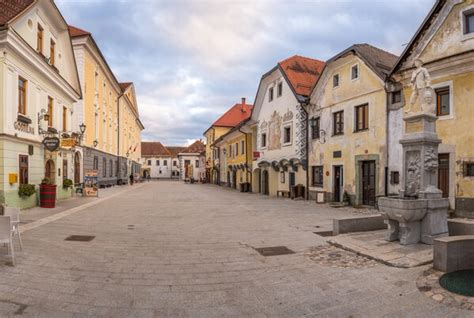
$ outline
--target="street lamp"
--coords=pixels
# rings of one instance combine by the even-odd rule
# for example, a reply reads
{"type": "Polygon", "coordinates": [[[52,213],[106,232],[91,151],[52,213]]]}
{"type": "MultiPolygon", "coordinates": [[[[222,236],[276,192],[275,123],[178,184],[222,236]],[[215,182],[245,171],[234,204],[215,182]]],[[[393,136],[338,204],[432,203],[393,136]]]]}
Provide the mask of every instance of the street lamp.
{"type": "Polygon", "coordinates": [[[82,136],[84,134],[86,129],[86,125],[83,123],[79,125],[80,131],[82,136]]]}
{"type": "Polygon", "coordinates": [[[93,145],[95,149],[96,148],[98,144],[99,143],[97,139],[93,141],[93,145]]]}

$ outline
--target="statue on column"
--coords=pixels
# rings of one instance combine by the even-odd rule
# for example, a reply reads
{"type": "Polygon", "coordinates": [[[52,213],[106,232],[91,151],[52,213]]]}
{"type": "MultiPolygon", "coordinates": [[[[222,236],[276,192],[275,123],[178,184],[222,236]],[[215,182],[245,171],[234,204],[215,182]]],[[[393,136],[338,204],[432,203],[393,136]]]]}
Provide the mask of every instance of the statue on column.
{"type": "Polygon", "coordinates": [[[435,110],[434,97],[434,91],[431,85],[431,79],[429,73],[427,69],[423,67],[423,62],[419,59],[415,59],[414,65],[416,68],[412,74],[411,81],[412,93],[409,106],[405,111],[405,113],[411,113],[413,107],[419,98],[421,99],[420,112],[427,113],[436,114],[435,110]]]}

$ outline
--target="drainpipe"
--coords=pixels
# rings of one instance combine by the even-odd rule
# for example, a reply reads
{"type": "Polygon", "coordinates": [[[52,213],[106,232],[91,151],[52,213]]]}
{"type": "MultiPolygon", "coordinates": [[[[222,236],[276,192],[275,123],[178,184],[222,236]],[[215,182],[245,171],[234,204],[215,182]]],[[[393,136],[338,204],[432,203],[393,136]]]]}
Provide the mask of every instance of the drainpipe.
{"type": "Polygon", "coordinates": [[[301,102],[300,101],[300,106],[301,106],[306,116],[306,126],[305,143],[306,153],[305,151],[306,167],[306,185],[305,192],[306,192],[305,196],[306,200],[309,200],[309,155],[308,157],[309,149],[309,140],[308,142],[309,136],[309,123],[308,112],[305,107],[309,104],[309,100],[308,98],[301,102]]]}

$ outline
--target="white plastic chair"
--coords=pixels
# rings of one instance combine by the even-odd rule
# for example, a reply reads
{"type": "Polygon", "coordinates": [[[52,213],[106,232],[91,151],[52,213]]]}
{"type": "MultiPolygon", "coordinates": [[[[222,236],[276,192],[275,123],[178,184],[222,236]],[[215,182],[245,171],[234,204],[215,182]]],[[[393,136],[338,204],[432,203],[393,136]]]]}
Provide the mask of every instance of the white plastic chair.
{"type": "Polygon", "coordinates": [[[21,236],[19,231],[20,215],[20,210],[19,208],[11,207],[4,207],[4,215],[6,216],[10,216],[11,220],[11,227],[13,232],[13,236],[17,235],[19,240],[20,248],[22,251],[22,241],[21,236]]]}
{"type": "Polygon", "coordinates": [[[10,216],[0,216],[0,243],[2,243],[8,245],[9,254],[11,255],[12,260],[12,264],[15,265],[14,251],[13,242],[13,232],[11,228],[11,220],[10,216]]]}

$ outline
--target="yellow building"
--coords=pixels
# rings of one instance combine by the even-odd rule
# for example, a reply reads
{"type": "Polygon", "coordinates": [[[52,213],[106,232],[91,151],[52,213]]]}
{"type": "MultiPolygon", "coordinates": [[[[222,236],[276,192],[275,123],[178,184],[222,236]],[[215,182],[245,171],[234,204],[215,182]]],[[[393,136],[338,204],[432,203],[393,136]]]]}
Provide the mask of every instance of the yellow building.
{"type": "MultiPolygon", "coordinates": [[[[474,141],[474,135],[471,130],[474,117],[473,105],[474,95],[474,0],[463,1],[437,1],[422,25],[405,50],[393,71],[391,80],[387,86],[390,91],[391,99],[396,102],[388,106],[392,109],[393,122],[391,135],[400,137],[403,133],[403,106],[409,103],[411,92],[411,76],[414,69],[414,61],[420,58],[431,77],[431,82],[436,94],[438,120],[436,124],[438,136],[442,141],[439,148],[438,186],[443,192],[443,196],[449,198],[451,207],[455,212],[457,216],[473,218],[474,214],[474,141]]],[[[395,154],[400,152],[401,146],[395,143],[390,145],[390,152],[395,154]]],[[[401,171],[401,160],[393,163],[393,172],[401,171]]]]}
{"type": "Polygon", "coordinates": [[[338,202],[347,201],[356,205],[375,205],[377,196],[385,196],[385,171],[387,164],[387,120],[385,79],[397,60],[396,56],[367,44],[356,44],[338,54],[327,62],[325,68],[312,93],[308,109],[310,129],[309,138],[310,196],[320,201],[325,200],[338,202]]]}
{"type": "Polygon", "coordinates": [[[251,116],[252,108],[253,106],[246,103],[246,99],[242,98],[241,103],[236,104],[214,122],[203,134],[206,139],[206,182],[217,184],[227,183],[227,177],[226,170],[222,168],[225,160],[224,147],[217,146],[216,142],[219,138],[241,123],[246,120],[251,116]]]}

